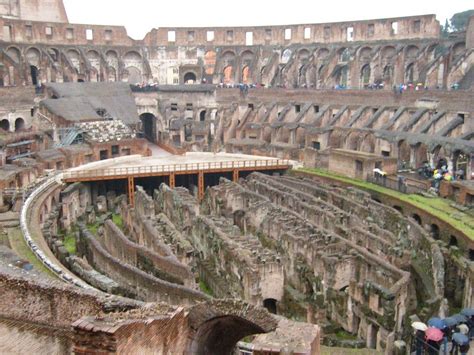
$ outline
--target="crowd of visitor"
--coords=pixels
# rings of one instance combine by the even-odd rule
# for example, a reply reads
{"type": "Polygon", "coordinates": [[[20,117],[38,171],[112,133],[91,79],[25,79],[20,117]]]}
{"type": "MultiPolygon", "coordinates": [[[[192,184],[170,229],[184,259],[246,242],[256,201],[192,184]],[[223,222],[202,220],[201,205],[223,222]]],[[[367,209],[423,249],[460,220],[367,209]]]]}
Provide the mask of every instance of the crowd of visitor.
{"type": "Polygon", "coordinates": [[[445,354],[456,355],[467,355],[470,349],[470,341],[474,339],[474,309],[470,308],[466,308],[459,313],[446,318],[442,318],[434,317],[428,320],[427,324],[417,321],[412,323],[412,327],[414,331],[413,335],[412,348],[416,355],[422,355],[426,354],[433,355],[445,354]]]}

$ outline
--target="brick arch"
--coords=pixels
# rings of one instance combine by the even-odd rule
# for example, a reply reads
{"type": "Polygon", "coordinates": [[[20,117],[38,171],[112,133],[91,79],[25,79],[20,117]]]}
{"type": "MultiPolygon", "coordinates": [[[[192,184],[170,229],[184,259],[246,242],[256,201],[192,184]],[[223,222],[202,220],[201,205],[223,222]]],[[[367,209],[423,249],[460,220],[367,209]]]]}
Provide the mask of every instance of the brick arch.
{"type": "Polygon", "coordinates": [[[187,347],[188,353],[197,354],[223,354],[230,353],[237,342],[244,337],[252,334],[267,333],[276,329],[278,323],[276,319],[269,313],[265,309],[247,304],[245,302],[234,300],[214,300],[201,303],[191,308],[188,318],[191,331],[187,347]]]}
{"type": "Polygon", "coordinates": [[[353,150],[358,151],[360,147],[360,144],[363,138],[361,132],[356,131],[352,131],[345,137],[344,142],[345,149],[353,150]]]}
{"type": "Polygon", "coordinates": [[[30,65],[38,67],[40,66],[42,58],[42,53],[40,49],[34,46],[31,46],[26,49],[24,53],[25,57],[25,61],[30,65]]]}
{"type": "Polygon", "coordinates": [[[381,53],[382,59],[386,60],[390,60],[396,56],[396,49],[394,46],[388,45],[381,49],[381,53]]]}
{"type": "Polygon", "coordinates": [[[6,48],[5,52],[17,63],[19,63],[21,60],[22,55],[21,51],[18,47],[14,46],[10,46],[6,48]]]}
{"type": "Polygon", "coordinates": [[[308,48],[302,47],[304,48],[300,48],[297,53],[298,59],[302,60],[303,59],[307,59],[311,56],[311,52],[308,48]]]}
{"type": "Polygon", "coordinates": [[[315,52],[317,53],[316,55],[318,59],[323,59],[327,57],[330,53],[330,50],[328,48],[324,47],[320,48],[315,52]]]}
{"type": "Polygon", "coordinates": [[[360,145],[359,147],[360,151],[370,153],[374,153],[375,151],[376,139],[374,134],[372,133],[368,133],[364,135],[366,136],[361,137],[360,141],[360,145]]]}
{"type": "Polygon", "coordinates": [[[372,53],[372,48],[368,46],[363,46],[357,50],[356,55],[359,59],[359,60],[368,61],[371,59],[372,53]]]}
{"type": "Polygon", "coordinates": [[[407,58],[416,58],[420,51],[420,49],[418,46],[414,45],[409,45],[405,47],[404,51],[407,58]]]}

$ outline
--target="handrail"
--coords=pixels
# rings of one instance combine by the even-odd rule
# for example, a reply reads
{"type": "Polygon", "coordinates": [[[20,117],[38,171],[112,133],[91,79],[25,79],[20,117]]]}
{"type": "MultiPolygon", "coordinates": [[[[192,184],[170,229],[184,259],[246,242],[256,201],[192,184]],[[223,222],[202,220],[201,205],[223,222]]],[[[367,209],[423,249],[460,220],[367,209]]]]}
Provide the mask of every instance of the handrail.
{"type": "Polygon", "coordinates": [[[216,170],[229,169],[229,170],[245,168],[287,168],[291,165],[289,160],[269,159],[261,160],[213,162],[197,163],[169,164],[147,166],[125,167],[84,170],[66,171],[63,175],[63,179],[75,179],[99,177],[129,176],[168,173],[173,173],[191,171],[198,171],[202,172],[216,170]]]}
{"type": "Polygon", "coordinates": [[[61,268],[48,258],[48,257],[35,242],[30,233],[30,228],[29,224],[30,220],[28,212],[35,200],[44,192],[56,184],[57,184],[57,180],[61,178],[61,174],[57,174],[49,179],[35,190],[31,194],[26,200],[23,205],[20,214],[20,225],[25,242],[31,250],[44,266],[54,273],[57,277],[66,282],[85,289],[95,289],[80,279],[80,278],[66,274],[61,268]]]}

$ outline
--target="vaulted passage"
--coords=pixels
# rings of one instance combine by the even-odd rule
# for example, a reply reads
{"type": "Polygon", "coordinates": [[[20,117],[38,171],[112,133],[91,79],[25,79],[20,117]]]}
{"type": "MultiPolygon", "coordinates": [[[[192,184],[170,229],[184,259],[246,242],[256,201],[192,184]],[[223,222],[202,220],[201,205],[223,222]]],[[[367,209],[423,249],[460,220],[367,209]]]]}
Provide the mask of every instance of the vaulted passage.
{"type": "Polygon", "coordinates": [[[145,113],[139,116],[142,123],[142,131],[146,139],[152,142],[156,142],[156,118],[153,114],[149,113],[145,113]]]}
{"type": "Polygon", "coordinates": [[[198,330],[191,345],[191,353],[199,355],[222,355],[231,354],[234,347],[239,340],[249,335],[253,334],[264,333],[265,331],[257,325],[237,316],[224,316],[211,319],[201,325],[198,330]]]}

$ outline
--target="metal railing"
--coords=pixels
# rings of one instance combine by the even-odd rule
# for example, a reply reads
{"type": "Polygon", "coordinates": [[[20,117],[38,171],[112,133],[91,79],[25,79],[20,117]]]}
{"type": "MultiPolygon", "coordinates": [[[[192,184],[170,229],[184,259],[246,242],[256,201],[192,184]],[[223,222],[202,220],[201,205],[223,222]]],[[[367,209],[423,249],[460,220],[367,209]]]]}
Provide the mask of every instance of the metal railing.
{"type": "Polygon", "coordinates": [[[239,169],[250,169],[254,168],[257,170],[262,169],[288,169],[291,165],[289,160],[267,159],[265,160],[253,160],[237,161],[215,162],[196,163],[174,164],[168,164],[148,166],[126,167],[68,171],[63,174],[63,180],[76,180],[97,178],[133,176],[148,176],[175,173],[181,173],[197,171],[202,172],[209,172],[239,169]]]}
{"type": "Polygon", "coordinates": [[[427,192],[427,188],[422,188],[418,186],[414,186],[407,183],[402,184],[395,180],[389,177],[388,178],[378,177],[378,178],[368,175],[366,181],[380,186],[381,186],[407,194],[418,194],[422,193],[427,192]]]}

